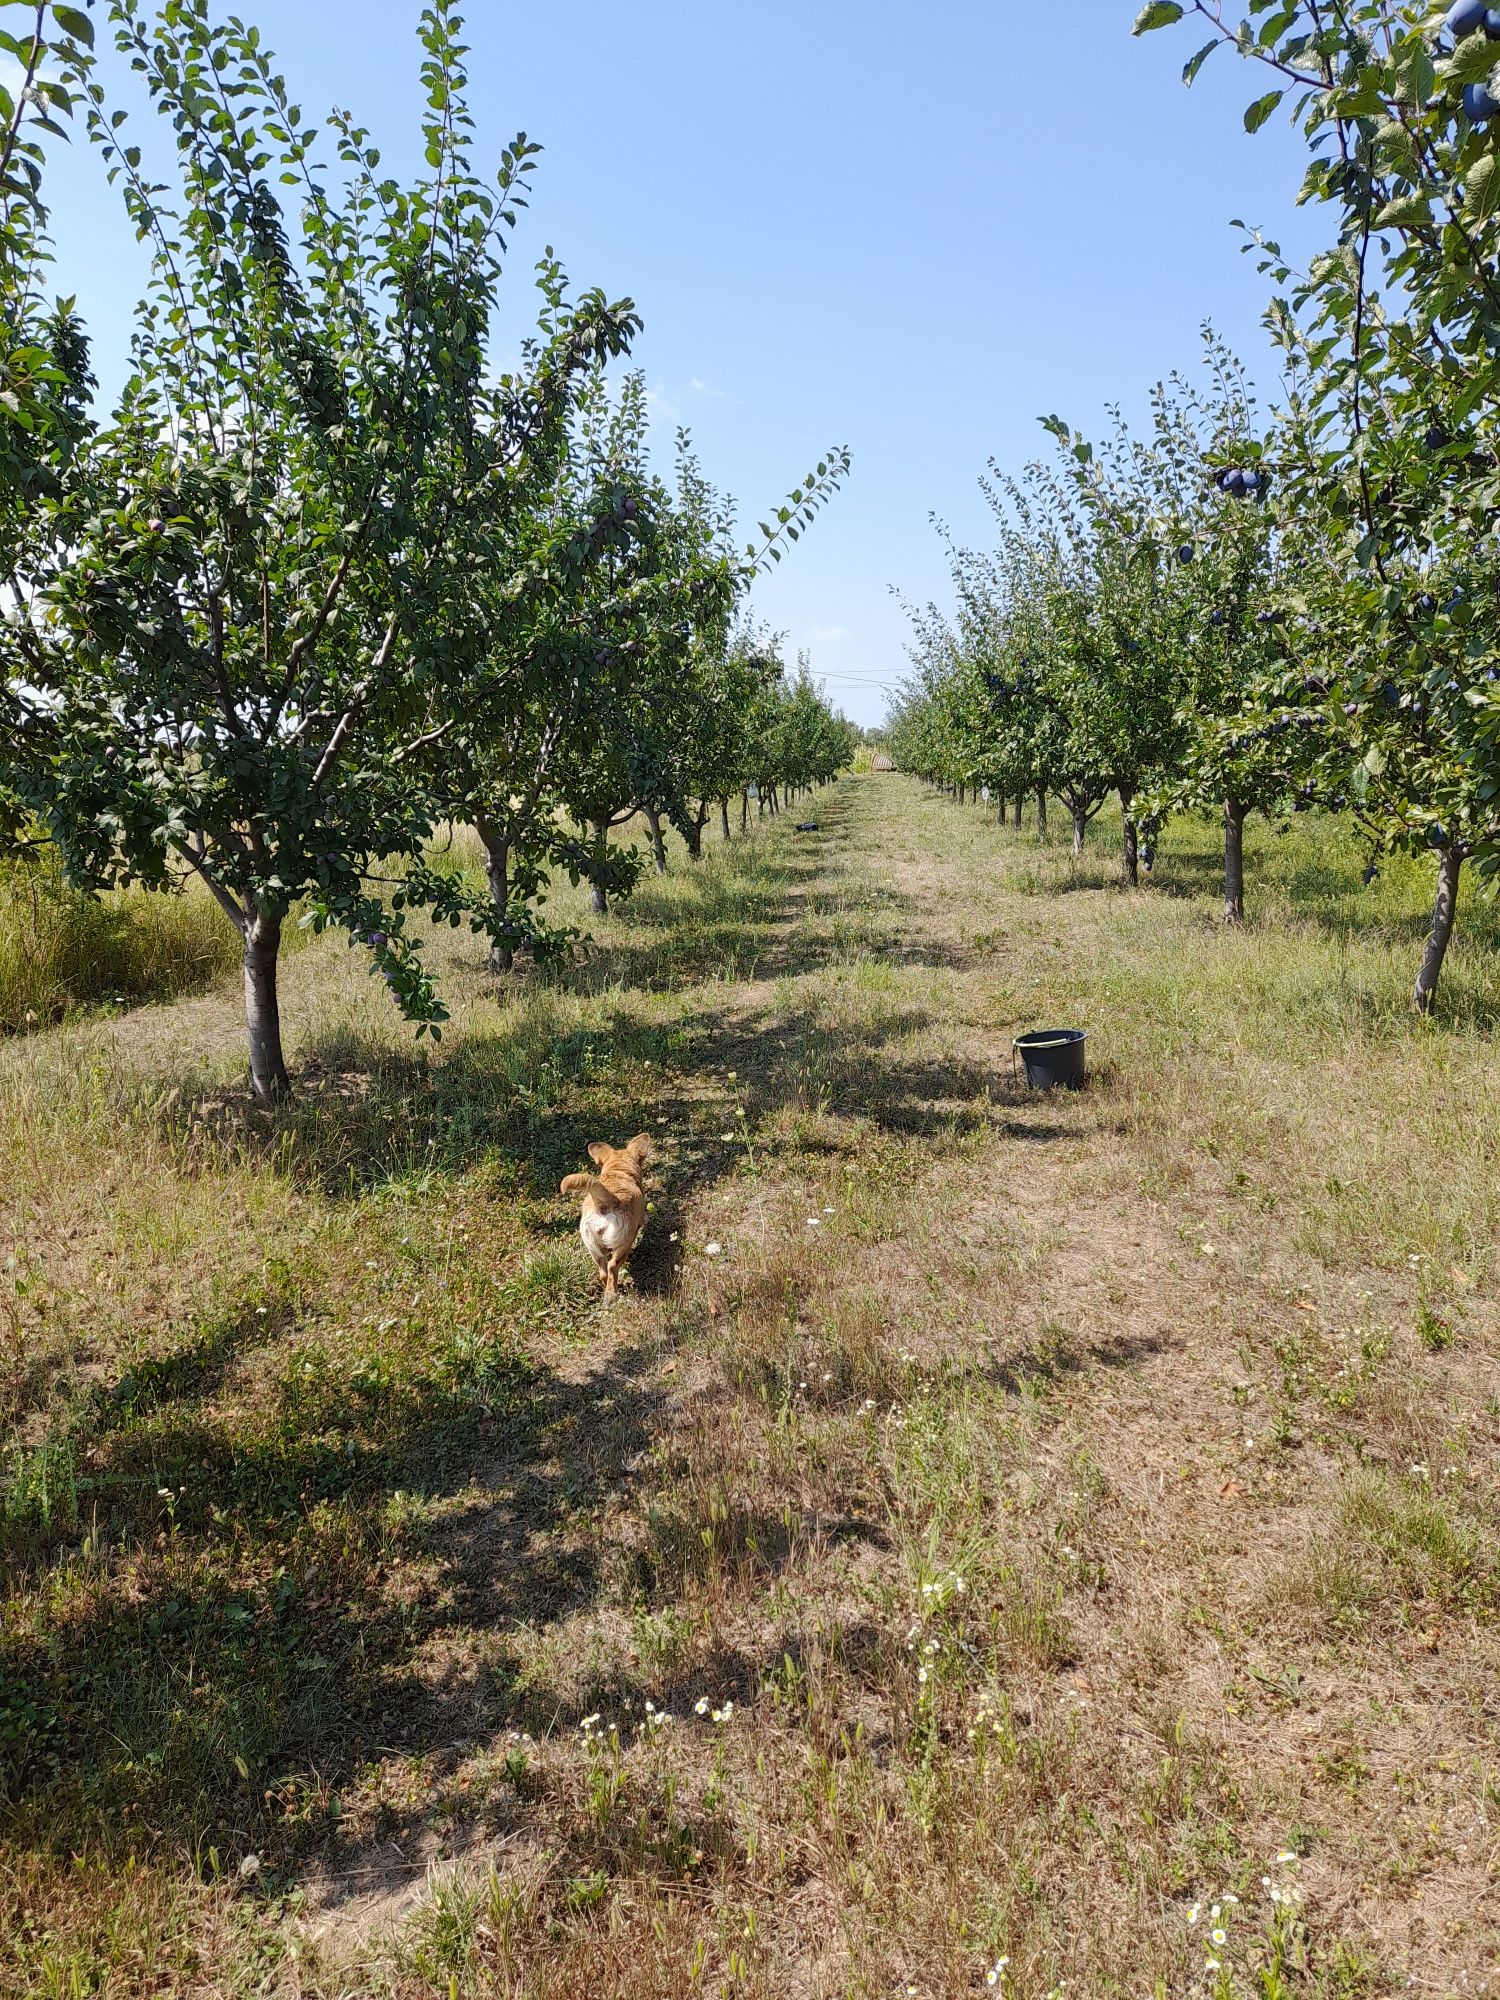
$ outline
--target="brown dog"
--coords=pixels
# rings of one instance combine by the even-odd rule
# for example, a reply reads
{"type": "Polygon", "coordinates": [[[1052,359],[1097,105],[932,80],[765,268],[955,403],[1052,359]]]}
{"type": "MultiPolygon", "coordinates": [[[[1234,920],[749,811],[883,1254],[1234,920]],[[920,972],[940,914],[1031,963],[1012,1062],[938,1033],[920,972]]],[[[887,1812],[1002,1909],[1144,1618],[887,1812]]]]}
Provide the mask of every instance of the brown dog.
{"type": "Polygon", "coordinates": [[[619,1150],[603,1142],[593,1142],[586,1149],[600,1171],[596,1175],[580,1173],[567,1176],[560,1184],[560,1193],[584,1195],[579,1234],[594,1260],[604,1286],[604,1298],[610,1302],[618,1296],[618,1278],[639,1237],[645,1221],[644,1165],[651,1151],[648,1136],[639,1134],[619,1150]]]}

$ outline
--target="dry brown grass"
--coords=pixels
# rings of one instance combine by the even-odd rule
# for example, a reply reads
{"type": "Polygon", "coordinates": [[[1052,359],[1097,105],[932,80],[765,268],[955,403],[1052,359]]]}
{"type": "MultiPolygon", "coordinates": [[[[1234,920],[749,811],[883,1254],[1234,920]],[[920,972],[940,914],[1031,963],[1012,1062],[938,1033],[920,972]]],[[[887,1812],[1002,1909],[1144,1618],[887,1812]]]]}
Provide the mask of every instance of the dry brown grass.
{"type": "Polygon", "coordinates": [[[816,844],[780,828],[644,893],[570,975],[493,989],[472,945],[443,941],[456,1022],[435,1061],[417,1061],[350,956],[314,945],[288,968],[292,1045],[313,1088],[274,1128],[243,1106],[230,994],[0,1050],[4,1136],[0,1310],[13,1447],[5,1510],[6,1884],[0,1992],[735,1996],[956,1996],[998,1985],[1020,1997],[1200,1993],[1212,1902],[1226,1919],[1225,1993],[1267,1996],[1500,1991],[1491,1903],[1500,1854],[1496,1713],[1500,1395],[1493,1246],[1500,1094],[1487,933],[1475,917],[1443,1021],[1413,1028],[1398,1009],[1421,882],[1392,880],[1372,918],[1352,906],[1336,835],[1261,848],[1266,914],[1239,936],[1211,923],[1204,837],[1185,828],[1141,893],[892,778],[856,778],[820,805],[816,844]],[[663,1141],[656,1207],[626,1304],[601,1313],[557,1182],[587,1139],[647,1127],[663,1141]],[[1010,1036],[1048,1018],[1091,1028],[1095,1081],[1079,1098],[1033,1099],[1010,1076],[1010,1036]]]}

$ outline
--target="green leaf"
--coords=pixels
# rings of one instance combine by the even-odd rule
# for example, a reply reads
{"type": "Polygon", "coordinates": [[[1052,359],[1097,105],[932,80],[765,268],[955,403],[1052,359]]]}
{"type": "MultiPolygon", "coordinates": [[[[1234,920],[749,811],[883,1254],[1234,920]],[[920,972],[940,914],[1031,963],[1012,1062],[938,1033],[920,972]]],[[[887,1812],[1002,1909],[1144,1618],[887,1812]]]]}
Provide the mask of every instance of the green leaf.
{"type": "Polygon", "coordinates": [[[1208,59],[1220,45],[1219,40],[1213,40],[1201,47],[1185,66],[1182,75],[1183,83],[1189,86],[1193,83],[1208,59]]]}
{"type": "Polygon", "coordinates": [[[1410,99],[1419,109],[1425,107],[1433,97],[1436,87],[1436,70],[1426,44],[1418,37],[1413,37],[1410,54],[1405,66],[1404,83],[1410,99]]]}
{"type": "Polygon", "coordinates": [[[1165,26],[1171,25],[1182,19],[1185,9],[1179,0],[1151,0],[1151,4],[1145,6],[1137,18],[1132,33],[1137,36],[1165,26]]]}
{"type": "Polygon", "coordinates": [[[1249,106],[1244,115],[1244,128],[1247,133],[1255,133],[1264,125],[1278,107],[1285,93],[1281,88],[1267,93],[1249,106]]]}
{"type": "Polygon", "coordinates": [[[1423,195],[1413,193],[1395,197],[1376,214],[1373,225],[1377,228],[1404,228],[1419,227],[1430,224],[1433,218],[1429,201],[1423,195]]]}
{"type": "Polygon", "coordinates": [[[1465,183],[1465,208],[1470,215],[1482,218],[1494,212],[1500,204],[1500,158],[1492,154],[1481,157],[1468,171],[1465,183]]]}
{"type": "Polygon", "coordinates": [[[67,5],[55,5],[53,9],[54,18],[59,28],[67,35],[87,47],[92,47],[94,42],[94,27],[86,13],[76,7],[67,5]]]}

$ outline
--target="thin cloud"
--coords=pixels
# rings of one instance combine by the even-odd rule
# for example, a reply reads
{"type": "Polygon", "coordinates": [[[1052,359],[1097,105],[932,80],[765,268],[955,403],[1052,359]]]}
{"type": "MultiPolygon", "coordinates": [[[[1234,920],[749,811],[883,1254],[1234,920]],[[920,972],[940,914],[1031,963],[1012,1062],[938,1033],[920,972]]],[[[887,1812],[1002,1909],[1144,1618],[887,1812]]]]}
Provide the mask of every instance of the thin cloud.
{"type": "Polygon", "coordinates": [[[648,386],[646,393],[646,405],[652,417],[663,421],[674,422],[681,417],[681,405],[678,399],[669,392],[663,383],[648,386]]]}

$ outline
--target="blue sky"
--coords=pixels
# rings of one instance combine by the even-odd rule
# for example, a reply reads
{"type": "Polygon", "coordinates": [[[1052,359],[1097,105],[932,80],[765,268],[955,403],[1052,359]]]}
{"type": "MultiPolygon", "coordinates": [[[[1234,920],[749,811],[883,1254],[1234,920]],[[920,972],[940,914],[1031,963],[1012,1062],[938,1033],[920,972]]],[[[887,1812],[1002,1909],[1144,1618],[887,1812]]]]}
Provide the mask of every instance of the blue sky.
{"type": "MultiPolygon", "coordinates": [[[[745,522],[777,502],[828,444],[847,443],[855,454],[851,481],[755,599],[758,613],[811,652],[814,669],[852,717],[874,722],[905,667],[906,622],[891,586],[916,600],[945,595],[945,569],[928,517],[939,512],[962,538],[983,535],[987,517],[975,483],[989,456],[1015,467],[1043,443],[1036,418],[1054,409],[1087,430],[1113,400],[1140,411],[1152,380],[1195,359],[1205,315],[1245,356],[1266,395],[1276,378],[1259,320],[1267,290],[1228,222],[1240,215],[1305,253],[1324,221],[1292,209],[1303,157],[1296,138],[1278,127],[1247,138],[1240,115],[1257,82],[1227,50],[1186,91],[1180,69],[1200,40],[1187,28],[1131,39],[1137,0],[967,0],[922,9],[888,0],[763,0],[754,8],[673,0],[470,1],[471,82],[482,142],[496,151],[520,127],[546,147],[512,268],[518,292],[543,245],[554,245],[577,283],[635,297],[646,323],[637,352],[661,420],[664,452],[677,421],[691,425],[708,475],[738,498],[745,522]]],[[[393,169],[414,157],[417,0],[236,0],[234,10],[258,23],[306,111],[347,106],[371,129],[393,169]]],[[[141,265],[113,192],[81,139],[57,158],[49,183],[61,287],[78,292],[106,388],[116,387],[141,265]]]]}

